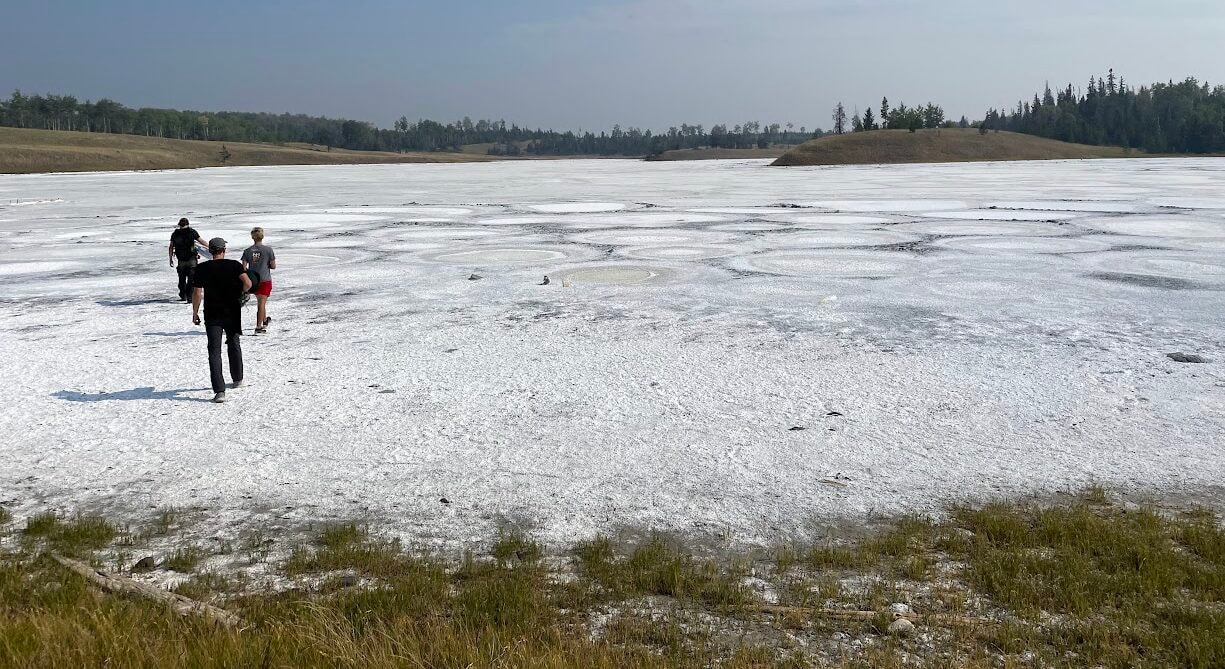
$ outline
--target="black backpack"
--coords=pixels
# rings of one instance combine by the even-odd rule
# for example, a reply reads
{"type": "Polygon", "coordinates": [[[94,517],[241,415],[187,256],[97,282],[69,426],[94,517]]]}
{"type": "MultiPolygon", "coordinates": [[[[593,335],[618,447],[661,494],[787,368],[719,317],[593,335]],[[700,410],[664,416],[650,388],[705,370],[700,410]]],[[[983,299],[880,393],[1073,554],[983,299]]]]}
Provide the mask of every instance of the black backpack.
{"type": "Polygon", "coordinates": [[[176,257],[182,260],[190,260],[199,257],[195,247],[195,242],[197,235],[189,229],[181,229],[175,231],[172,237],[172,243],[176,257]]]}

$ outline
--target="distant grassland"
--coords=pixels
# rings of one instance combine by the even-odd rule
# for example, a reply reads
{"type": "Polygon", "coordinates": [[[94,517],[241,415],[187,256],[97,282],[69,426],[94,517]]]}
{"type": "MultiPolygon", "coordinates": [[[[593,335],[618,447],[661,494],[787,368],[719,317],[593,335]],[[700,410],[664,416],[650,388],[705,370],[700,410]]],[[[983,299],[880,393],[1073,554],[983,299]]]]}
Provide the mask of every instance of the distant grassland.
{"type": "Polygon", "coordinates": [[[758,148],[735,149],[731,148],[711,148],[670,150],[647,158],[648,161],[677,161],[700,160],[733,159],[775,159],[779,158],[795,147],[789,146],[773,146],[764,149],[758,148]]]}
{"type": "Polygon", "coordinates": [[[777,159],[772,165],[787,166],[882,164],[1077,159],[1140,157],[1149,154],[1125,148],[1081,145],[1010,132],[989,132],[983,135],[976,129],[925,129],[914,133],[904,130],[885,130],[827,136],[808,141],[777,159]]]}
{"type": "Polygon", "coordinates": [[[127,135],[23,129],[0,127],[0,173],[27,173],[174,169],[226,166],[367,164],[374,163],[450,163],[487,161],[490,157],[452,153],[403,153],[353,151],[300,144],[279,145],[168,139],[127,135]],[[223,148],[229,155],[223,161],[223,148]]]}

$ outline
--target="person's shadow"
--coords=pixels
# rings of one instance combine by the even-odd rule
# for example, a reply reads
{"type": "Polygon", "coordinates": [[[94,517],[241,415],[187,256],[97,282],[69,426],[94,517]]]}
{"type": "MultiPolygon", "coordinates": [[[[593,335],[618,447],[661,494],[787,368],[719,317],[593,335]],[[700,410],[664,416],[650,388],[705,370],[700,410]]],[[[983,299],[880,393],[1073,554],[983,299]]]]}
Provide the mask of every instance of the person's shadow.
{"type": "Polygon", "coordinates": [[[54,392],[52,396],[66,401],[77,402],[123,401],[140,400],[171,400],[191,402],[211,402],[207,399],[196,397],[182,396],[183,393],[203,392],[210,389],[202,388],[194,389],[156,390],[152,387],[142,387],[129,390],[97,393],[87,393],[65,390],[54,392]]]}
{"type": "Polygon", "coordinates": [[[164,298],[151,298],[149,299],[135,299],[119,300],[105,299],[95,301],[98,305],[106,307],[123,307],[142,306],[156,304],[164,304],[169,301],[164,298]]]}

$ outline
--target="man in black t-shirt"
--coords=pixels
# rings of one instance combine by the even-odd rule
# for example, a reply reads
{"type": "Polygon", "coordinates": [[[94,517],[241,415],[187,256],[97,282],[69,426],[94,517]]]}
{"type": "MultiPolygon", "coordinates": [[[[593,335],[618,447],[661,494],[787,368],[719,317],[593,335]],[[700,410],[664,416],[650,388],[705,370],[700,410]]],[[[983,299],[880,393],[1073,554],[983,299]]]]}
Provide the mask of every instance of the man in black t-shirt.
{"type": "Polygon", "coordinates": [[[215,394],[213,401],[219,403],[226,401],[221,354],[222,339],[224,335],[227,350],[230,374],[233,381],[232,388],[241,385],[243,378],[242,354],[240,344],[241,328],[240,321],[242,298],[253,286],[240,261],[225,259],[226,241],[221,238],[213,238],[207,243],[212,259],[201,264],[195,269],[193,280],[192,317],[194,324],[201,325],[200,308],[203,302],[212,389],[215,394]]]}
{"type": "Polygon", "coordinates": [[[171,267],[175,267],[175,259],[178,258],[179,296],[180,301],[189,301],[192,282],[192,276],[198,260],[197,243],[201,246],[205,245],[198,232],[191,228],[187,218],[181,218],[178,223],[178,228],[171,234],[169,249],[170,263],[171,267]]]}

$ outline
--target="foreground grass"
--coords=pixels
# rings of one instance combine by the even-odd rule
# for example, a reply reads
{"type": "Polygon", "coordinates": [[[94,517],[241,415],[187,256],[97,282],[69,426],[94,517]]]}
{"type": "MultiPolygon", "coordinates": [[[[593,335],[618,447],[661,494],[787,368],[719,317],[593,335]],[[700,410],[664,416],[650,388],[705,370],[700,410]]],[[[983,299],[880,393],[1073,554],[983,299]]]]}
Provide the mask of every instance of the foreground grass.
{"type": "Polygon", "coordinates": [[[231,569],[210,572],[202,550],[188,540],[168,553],[159,569],[191,574],[175,591],[235,611],[245,622],[237,631],[177,617],[155,602],[99,594],[47,556],[51,551],[91,557],[104,566],[140,539],[96,516],[35,515],[18,522],[0,515],[0,666],[35,667],[799,667],[1221,666],[1225,658],[1225,539],[1219,517],[1205,510],[1162,514],[1152,509],[1127,510],[1110,504],[1100,490],[1061,505],[996,504],[952,509],[943,521],[904,517],[853,541],[782,545],[774,551],[702,556],[680,539],[654,535],[632,546],[597,537],[563,554],[547,554],[530,537],[516,532],[499,536],[480,554],[453,561],[420,555],[360,524],[329,525],[268,562],[233,553],[231,569]],[[917,614],[912,635],[890,634],[890,608],[904,602],[917,614]],[[247,569],[274,569],[281,585],[255,584],[247,569]]]}

